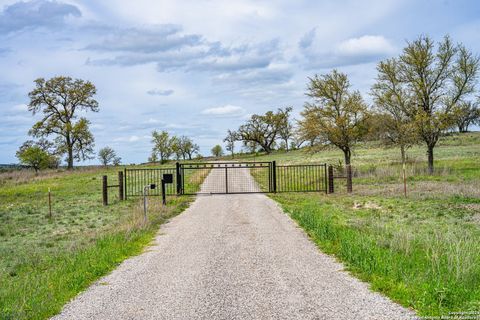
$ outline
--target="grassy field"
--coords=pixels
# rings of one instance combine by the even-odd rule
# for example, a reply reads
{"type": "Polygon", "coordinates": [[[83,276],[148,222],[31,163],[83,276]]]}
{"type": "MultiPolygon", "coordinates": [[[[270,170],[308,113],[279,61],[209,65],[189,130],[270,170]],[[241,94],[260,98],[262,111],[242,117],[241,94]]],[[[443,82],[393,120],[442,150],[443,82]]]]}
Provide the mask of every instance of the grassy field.
{"type": "MultiPolygon", "coordinates": [[[[339,181],[334,195],[314,193],[279,193],[272,196],[307,232],[322,250],[337,257],[358,277],[372,284],[372,288],[413,309],[422,315],[444,315],[452,311],[480,310],[480,162],[480,132],[443,137],[435,151],[436,174],[432,176],[426,175],[425,150],[421,145],[410,149],[407,168],[409,195],[404,199],[398,149],[384,149],[372,142],[355,149],[353,158],[354,174],[354,194],[346,194],[344,181],[339,181]]],[[[64,304],[94,281],[111,270],[127,257],[140,253],[156,233],[160,224],[185,209],[192,197],[169,197],[168,207],[162,207],[157,198],[152,200],[148,224],[144,224],[140,200],[132,197],[123,202],[118,201],[115,189],[111,189],[110,206],[104,208],[101,201],[101,175],[107,174],[111,183],[116,183],[117,169],[92,169],[69,172],[48,171],[36,176],[31,172],[21,171],[0,174],[0,319],[44,319],[58,312],[64,304]],[[48,218],[47,188],[53,191],[53,218],[48,218]]],[[[331,163],[341,169],[342,154],[333,148],[314,154],[307,153],[301,150],[274,153],[270,155],[242,155],[240,159],[260,161],[276,160],[278,164],[331,163]]],[[[206,176],[198,170],[196,175],[186,177],[186,184],[194,191],[206,176]]]]}
{"type": "Polygon", "coordinates": [[[49,171],[36,176],[31,172],[21,171],[0,174],[0,319],[45,319],[59,312],[65,303],[87,287],[94,281],[111,270],[127,257],[140,253],[151,240],[157,231],[160,224],[184,210],[190,203],[192,197],[169,197],[167,207],[161,207],[158,197],[150,199],[149,221],[146,225],[143,220],[143,213],[139,197],[131,198],[122,202],[118,201],[117,189],[110,189],[110,205],[106,207],[102,206],[101,193],[101,175],[108,174],[110,184],[116,184],[117,171],[114,167],[109,169],[87,169],[64,172],[49,171]],[[47,188],[51,188],[53,199],[53,218],[48,218],[47,188]]]}
{"type": "MultiPolygon", "coordinates": [[[[409,159],[407,167],[409,197],[403,197],[402,175],[398,149],[384,149],[372,143],[357,148],[353,156],[354,176],[354,194],[346,194],[344,182],[340,180],[333,195],[305,193],[278,193],[272,196],[311,237],[323,251],[333,255],[343,262],[352,273],[371,284],[373,289],[382,292],[393,299],[425,316],[446,315],[450,312],[480,310],[480,202],[480,132],[443,137],[435,151],[436,172],[432,177],[426,174],[425,149],[420,145],[409,150],[409,159]]],[[[338,164],[343,155],[333,148],[314,154],[309,154],[299,150],[286,153],[274,153],[270,155],[243,156],[247,160],[266,161],[276,160],[280,164],[313,163],[326,163],[338,164]]]]}

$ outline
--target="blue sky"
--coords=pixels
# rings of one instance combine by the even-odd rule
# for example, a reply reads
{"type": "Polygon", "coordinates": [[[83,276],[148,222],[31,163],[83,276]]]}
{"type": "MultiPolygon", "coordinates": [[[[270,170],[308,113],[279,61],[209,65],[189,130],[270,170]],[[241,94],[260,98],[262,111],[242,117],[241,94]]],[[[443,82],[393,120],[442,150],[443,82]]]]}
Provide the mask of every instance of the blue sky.
{"type": "Polygon", "coordinates": [[[382,59],[399,54],[406,42],[423,33],[440,40],[447,33],[476,53],[480,53],[480,2],[472,0],[444,1],[440,0],[288,1],[157,0],[115,1],[37,0],[20,2],[0,0],[0,163],[16,163],[15,152],[28,137],[27,132],[35,120],[27,110],[28,94],[35,78],[62,75],[91,80],[97,87],[100,112],[87,114],[96,140],[96,150],[107,145],[113,147],[126,163],[138,163],[146,160],[151,151],[150,136],[152,130],[167,130],[174,134],[191,136],[200,146],[203,154],[208,154],[211,147],[222,141],[227,129],[236,129],[250,114],[291,105],[297,118],[306,99],[305,92],[307,77],[328,72],[334,67],[347,73],[353,86],[361,91],[369,102],[369,89],[375,78],[375,65],[382,59]]]}

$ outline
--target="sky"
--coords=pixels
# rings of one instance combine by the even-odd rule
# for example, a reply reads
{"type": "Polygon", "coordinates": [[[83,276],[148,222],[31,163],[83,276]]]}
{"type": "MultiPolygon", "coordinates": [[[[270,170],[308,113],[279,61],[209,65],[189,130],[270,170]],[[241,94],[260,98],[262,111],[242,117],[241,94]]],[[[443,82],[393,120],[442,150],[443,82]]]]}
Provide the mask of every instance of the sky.
{"type": "MultiPolygon", "coordinates": [[[[292,105],[297,120],[304,104],[308,99],[305,95],[308,77],[329,72],[335,68],[348,74],[353,89],[359,89],[367,102],[372,102],[368,92],[375,79],[377,62],[400,54],[405,44],[423,34],[439,40],[447,34],[477,54],[480,54],[480,0],[383,0],[273,1],[251,0],[230,1],[218,0],[56,0],[36,0],[28,1],[0,0],[0,163],[16,163],[15,152],[28,137],[28,131],[37,119],[27,110],[28,94],[33,88],[35,79],[62,75],[92,81],[97,88],[98,113],[87,113],[95,139],[95,151],[107,145],[114,148],[125,163],[143,163],[151,153],[151,131],[166,130],[172,134],[189,136],[200,146],[202,154],[207,155],[215,144],[221,144],[228,129],[236,129],[252,114],[292,105]]],[[[99,161],[95,159],[83,164],[94,164],[99,161]]]]}

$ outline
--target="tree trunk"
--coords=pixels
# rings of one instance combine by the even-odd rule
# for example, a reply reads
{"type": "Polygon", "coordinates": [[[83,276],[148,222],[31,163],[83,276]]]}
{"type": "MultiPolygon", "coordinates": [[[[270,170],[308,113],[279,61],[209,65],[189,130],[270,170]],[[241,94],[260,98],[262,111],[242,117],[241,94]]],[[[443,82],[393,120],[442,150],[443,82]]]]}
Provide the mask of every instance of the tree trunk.
{"type": "Polygon", "coordinates": [[[351,152],[349,148],[347,148],[343,150],[344,154],[345,161],[345,165],[350,165],[351,152]]]}
{"type": "Polygon", "coordinates": [[[67,154],[67,169],[71,170],[72,168],[73,170],[73,145],[71,141],[70,134],[70,132],[67,132],[66,136],[67,154]]]}
{"type": "Polygon", "coordinates": [[[67,161],[68,165],[67,167],[69,170],[73,169],[73,147],[69,142],[67,145],[68,153],[68,157],[67,161]]]}
{"type": "Polygon", "coordinates": [[[284,140],[286,148],[286,152],[290,152],[289,151],[288,139],[285,139],[285,142],[284,140]]]}
{"type": "Polygon", "coordinates": [[[431,176],[434,172],[434,155],[433,150],[434,152],[434,146],[429,145],[428,148],[427,152],[428,158],[428,171],[431,176]]]}

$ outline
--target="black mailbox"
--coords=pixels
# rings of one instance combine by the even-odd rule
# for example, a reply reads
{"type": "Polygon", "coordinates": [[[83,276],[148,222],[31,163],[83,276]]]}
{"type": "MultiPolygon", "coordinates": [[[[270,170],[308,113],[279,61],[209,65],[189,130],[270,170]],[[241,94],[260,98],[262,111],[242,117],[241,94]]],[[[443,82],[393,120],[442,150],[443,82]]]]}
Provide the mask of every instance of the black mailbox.
{"type": "Polygon", "coordinates": [[[162,179],[164,183],[173,183],[173,174],[163,174],[163,178],[162,179]]]}

